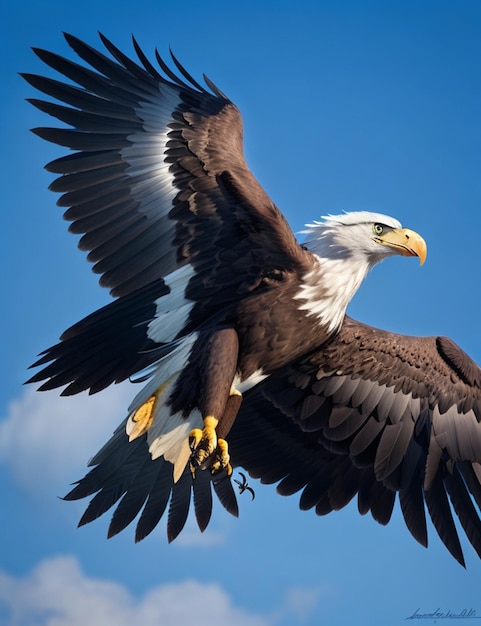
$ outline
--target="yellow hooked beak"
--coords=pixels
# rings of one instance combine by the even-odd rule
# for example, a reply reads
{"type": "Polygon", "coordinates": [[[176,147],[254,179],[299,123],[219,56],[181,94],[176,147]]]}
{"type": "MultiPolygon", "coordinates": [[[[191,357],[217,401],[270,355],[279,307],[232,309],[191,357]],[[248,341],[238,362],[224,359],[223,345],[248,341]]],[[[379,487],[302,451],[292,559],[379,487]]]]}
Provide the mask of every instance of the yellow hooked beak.
{"type": "Polygon", "coordinates": [[[389,230],[381,235],[374,238],[377,243],[395,249],[398,254],[405,256],[415,256],[419,257],[421,266],[425,262],[427,254],[427,247],[425,241],[419,234],[412,230],[406,228],[400,229],[394,228],[389,230]]]}

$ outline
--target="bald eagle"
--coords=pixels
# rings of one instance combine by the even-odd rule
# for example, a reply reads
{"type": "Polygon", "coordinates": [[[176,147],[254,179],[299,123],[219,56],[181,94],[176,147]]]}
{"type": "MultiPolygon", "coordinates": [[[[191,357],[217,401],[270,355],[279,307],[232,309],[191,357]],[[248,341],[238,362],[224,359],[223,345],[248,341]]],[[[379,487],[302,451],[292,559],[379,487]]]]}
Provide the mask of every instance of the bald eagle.
{"type": "Polygon", "coordinates": [[[144,383],[129,407],[126,419],[91,461],[92,469],[65,498],[69,500],[93,496],[79,524],[90,522],[116,504],[109,530],[109,537],[124,529],[138,514],[136,541],[149,534],[168,510],[167,533],[171,542],[186,523],[191,500],[201,532],[209,523],[215,494],[226,509],[237,516],[238,506],[231,480],[233,467],[241,467],[285,496],[300,492],[300,507],[323,515],[345,506],[356,495],[360,514],[370,512],[381,525],[389,522],[397,493],[406,525],[416,540],[427,546],[426,508],[446,549],[463,565],[463,555],[453,516],[454,510],[471,544],[481,557],[481,369],[448,337],[411,338],[367,326],[346,316],[346,308],[371,267],[391,255],[426,257],[425,240],[390,217],[363,211],[328,217],[307,227],[305,243],[299,244],[283,216],[249,171],[243,155],[242,124],[238,108],[205,76],[205,86],[193,79],[172,54],[173,71],[156,52],[157,69],[133,40],[138,60],[134,62],[101,34],[107,55],[67,34],[65,39],[84,63],[77,63],[42,49],[33,49],[43,62],[67,78],[68,82],[26,73],[25,80],[55,101],[34,99],[30,102],[68,127],[33,129],[39,137],[74,150],[47,165],[48,171],[60,175],[52,184],[73,233],[82,235],[79,245],[115,300],[65,331],[59,343],[46,350],[33,366],[44,366],[28,382],[42,382],[40,390],[64,387],[63,394],[94,393],[126,379],[144,383]]]}

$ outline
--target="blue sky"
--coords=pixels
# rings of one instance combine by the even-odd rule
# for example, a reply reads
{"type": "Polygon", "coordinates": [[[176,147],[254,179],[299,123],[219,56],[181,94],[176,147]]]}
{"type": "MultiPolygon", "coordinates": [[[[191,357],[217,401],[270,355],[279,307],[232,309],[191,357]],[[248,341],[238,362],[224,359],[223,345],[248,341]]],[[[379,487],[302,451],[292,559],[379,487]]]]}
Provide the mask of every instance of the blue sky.
{"type": "Polygon", "coordinates": [[[431,530],[429,550],[420,548],[405,529],[398,507],[388,528],[358,515],[355,504],[325,518],[298,511],[296,497],[280,498],[272,488],[252,482],[257,498],[240,497],[240,520],[231,519],[217,507],[209,530],[201,537],[190,524],[179,540],[168,546],[162,524],[147,540],[135,546],[131,529],[110,541],[105,540],[108,517],[79,530],[75,526],[85,504],[59,501],[72,481],[82,476],[87,461],[123,417],[133,391],[126,384],[94,397],[59,398],[57,392],[41,394],[22,386],[28,364],[68,326],[108,301],[62,220],[43,165],[63,152],[27,132],[47,120],[24,100],[37,95],[16,73],[46,71],[28,48],[35,45],[70,54],[60,32],[68,31],[95,45],[99,29],[128,52],[132,32],[149,55],[156,45],[164,55],[170,47],[196,78],[204,72],[240,107],[244,117],[246,156],[253,171],[296,230],[321,215],[350,209],[387,212],[423,235],[428,243],[428,261],[422,269],[412,260],[393,258],[373,270],[351,305],[350,314],[365,322],[402,333],[450,336],[481,364],[480,295],[480,110],[481,6],[477,0],[377,2],[322,1],[312,2],[170,2],[65,2],[4,2],[0,42],[2,62],[2,275],[3,369],[1,381],[0,462],[0,624],[70,626],[131,623],[177,625],[215,621],[236,626],[400,624],[415,611],[475,609],[481,616],[481,563],[464,539],[467,571],[456,564],[431,530]]]}

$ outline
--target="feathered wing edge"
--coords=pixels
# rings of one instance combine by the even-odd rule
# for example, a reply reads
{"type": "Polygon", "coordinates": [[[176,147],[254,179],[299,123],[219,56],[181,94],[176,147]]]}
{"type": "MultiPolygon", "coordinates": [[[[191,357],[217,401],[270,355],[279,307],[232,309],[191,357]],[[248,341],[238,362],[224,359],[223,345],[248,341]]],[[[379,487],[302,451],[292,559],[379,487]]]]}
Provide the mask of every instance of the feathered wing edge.
{"type": "MultiPolygon", "coordinates": [[[[242,406],[228,438],[232,465],[244,467],[252,477],[267,483],[278,483],[277,490],[283,496],[301,491],[300,506],[304,511],[313,507],[319,516],[345,507],[356,495],[360,514],[370,513],[381,525],[390,522],[397,492],[404,520],[413,537],[425,547],[428,543],[426,508],[443,543],[458,562],[465,563],[454,519],[453,509],[474,549],[481,556],[481,425],[481,389],[478,366],[448,339],[402,337],[360,325],[348,318],[340,334],[324,349],[279,371],[245,394],[242,406]],[[433,376],[419,370],[416,361],[419,355],[431,362],[433,376]],[[396,382],[381,378],[393,372],[393,363],[397,364],[396,382]],[[447,417],[447,425],[439,424],[440,415],[447,417]],[[432,409],[442,405],[444,414],[432,409]],[[469,431],[469,438],[463,437],[463,429],[469,431]]],[[[109,529],[110,537],[126,527],[140,511],[135,540],[140,540],[151,532],[168,508],[167,532],[169,540],[174,539],[184,526],[192,498],[198,525],[202,531],[209,522],[212,506],[212,487],[226,510],[237,516],[239,510],[230,480],[215,480],[206,472],[198,472],[195,480],[187,470],[175,486],[172,479],[172,465],[161,459],[151,461],[145,436],[129,444],[122,425],[107,445],[91,460],[92,471],[65,497],[74,500],[95,494],[80,523],[90,522],[120,500],[109,529]]]]}
{"type": "Polygon", "coordinates": [[[172,54],[176,71],[171,70],[156,52],[159,68],[155,69],[134,40],[137,62],[130,59],[101,34],[101,40],[109,56],[67,33],[66,41],[81,61],[76,62],[53,52],[34,48],[34,52],[49,67],[60,74],[60,80],[29,73],[21,74],[33,87],[53,100],[31,99],[33,105],[62,122],[67,128],[40,127],[33,131],[42,138],[75,151],[48,164],[46,169],[60,175],[49,188],[61,194],[57,204],[67,209],[63,217],[71,222],[69,230],[80,235],[79,248],[86,251],[102,286],[109,287],[114,297],[126,296],[171,274],[184,264],[191,264],[195,274],[186,297],[197,302],[206,314],[217,311],[219,296],[226,301],[236,300],[241,289],[253,286],[264,263],[284,261],[296,266],[307,256],[298,244],[286,221],[249,170],[244,158],[242,121],[239,111],[210,80],[206,80],[207,89],[195,81],[172,54]],[[211,285],[215,285],[216,304],[212,303],[211,285]]]}
{"type": "Polygon", "coordinates": [[[66,386],[63,395],[71,395],[86,389],[93,393],[135,374],[160,357],[164,345],[204,324],[205,320],[249,293],[261,283],[267,270],[278,267],[303,272],[311,261],[311,255],[299,246],[285,219],[250,172],[243,155],[242,122],[238,109],[207,79],[207,89],[194,80],[172,54],[175,72],[155,53],[160,67],[156,70],[133,40],[138,62],[131,60],[103,36],[99,35],[110,57],[67,33],[66,41],[79,58],[79,63],[52,52],[35,48],[36,55],[60,76],[60,80],[33,74],[22,74],[31,85],[55,101],[35,99],[30,102],[70,128],[35,128],[40,137],[76,151],[48,163],[47,170],[60,175],[51,185],[51,189],[61,194],[57,204],[67,208],[64,217],[71,222],[69,230],[82,236],[78,244],[94,264],[93,269],[118,300],[80,321],[62,335],[60,343],[46,350],[34,366],[45,366],[27,382],[43,382],[40,390],[66,386]]]}
{"type": "Polygon", "coordinates": [[[193,499],[196,520],[200,530],[204,531],[210,520],[213,505],[212,489],[224,508],[234,516],[238,516],[238,506],[236,497],[229,476],[212,477],[208,472],[198,472],[195,480],[187,467],[180,479],[174,483],[173,476],[173,465],[162,457],[152,460],[146,435],[129,442],[125,429],[127,419],[119,427],[109,441],[92,459],[88,465],[94,468],[65,496],[64,500],[75,500],[93,496],[79,523],[79,527],[95,520],[117,503],[108,531],[109,538],[119,533],[140,513],[136,527],[135,540],[140,541],[150,534],[167,511],[167,534],[169,542],[174,540],[182,530],[187,520],[191,499],[193,499]]]}
{"type": "Polygon", "coordinates": [[[72,395],[88,389],[90,394],[97,393],[111,384],[125,380],[142,370],[171,350],[171,344],[161,345],[148,338],[147,331],[148,324],[155,316],[157,299],[166,295],[169,291],[163,280],[159,280],[142,289],[113,301],[72,326],[63,333],[59,343],[43,351],[31,368],[45,366],[29,379],[26,383],[34,383],[45,381],[38,389],[42,391],[65,386],[62,395],[72,395]]]}
{"type": "Polygon", "coordinates": [[[276,373],[251,393],[230,435],[232,458],[264,482],[278,482],[278,493],[289,495],[302,490],[300,505],[302,509],[314,508],[320,516],[342,508],[357,494],[359,512],[370,511],[376,520],[385,525],[390,520],[397,492],[406,524],[411,533],[422,545],[427,546],[426,507],[439,536],[454,558],[464,566],[464,558],[453,514],[453,510],[475,550],[481,558],[481,369],[458,347],[447,338],[420,338],[401,336],[370,328],[347,318],[338,337],[322,350],[276,373]]]}

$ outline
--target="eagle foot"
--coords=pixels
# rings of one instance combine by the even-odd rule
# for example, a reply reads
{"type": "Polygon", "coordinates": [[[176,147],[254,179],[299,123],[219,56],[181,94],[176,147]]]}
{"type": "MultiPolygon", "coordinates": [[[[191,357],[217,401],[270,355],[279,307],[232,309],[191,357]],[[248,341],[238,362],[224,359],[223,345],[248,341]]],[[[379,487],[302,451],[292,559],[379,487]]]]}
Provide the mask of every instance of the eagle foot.
{"type": "Polygon", "coordinates": [[[217,447],[218,443],[216,431],[218,420],[212,416],[207,416],[204,420],[204,429],[193,429],[189,435],[189,442],[192,453],[191,458],[191,466],[198,467],[205,469],[207,462],[213,454],[217,447]]]}
{"type": "Polygon", "coordinates": [[[229,477],[232,473],[232,468],[230,464],[230,456],[228,452],[228,443],[222,438],[217,439],[216,428],[218,420],[212,416],[209,416],[204,419],[204,429],[193,429],[189,435],[189,442],[192,453],[189,466],[193,476],[195,476],[196,469],[209,469],[213,476],[217,476],[224,472],[229,477]]]}
{"type": "Polygon", "coordinates": [[[219,439],[217,447],[211,455],[200,465],[193,454],[189,464],[189,468],[193,478],[195,478],[197,469],[209,469],[210,472],[213,478],[218,479],[230,477],[233,473],[233,469],[230,463],[230,456],[228,452],[228,443],[223,439],[219,439]]]}
{"type": "Polygon", "coordinates": [[[232,467],[230,464],[230,456],[228,450],[228,445],[227,441],[223,439],[219,439],[217,447],[214,453],[213,459],[210,468],[211,473],[213,476],[217,476],[223,472],[226,472],[227,476],[231,476],[233,471],[232,467]]]}

